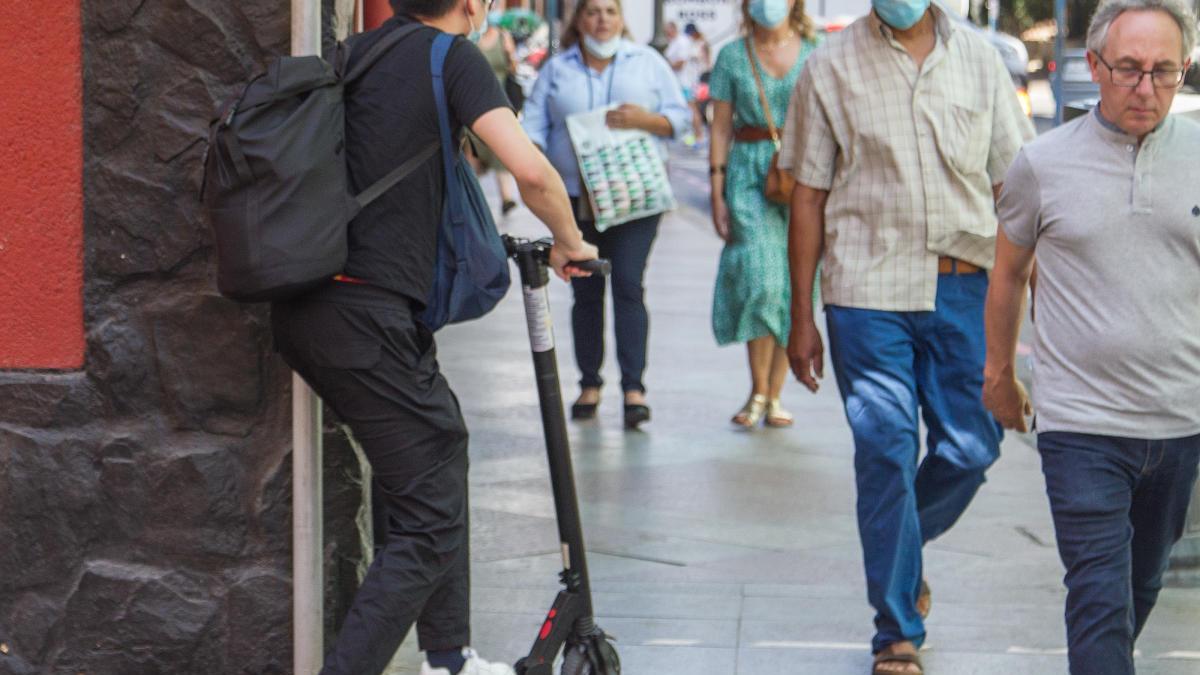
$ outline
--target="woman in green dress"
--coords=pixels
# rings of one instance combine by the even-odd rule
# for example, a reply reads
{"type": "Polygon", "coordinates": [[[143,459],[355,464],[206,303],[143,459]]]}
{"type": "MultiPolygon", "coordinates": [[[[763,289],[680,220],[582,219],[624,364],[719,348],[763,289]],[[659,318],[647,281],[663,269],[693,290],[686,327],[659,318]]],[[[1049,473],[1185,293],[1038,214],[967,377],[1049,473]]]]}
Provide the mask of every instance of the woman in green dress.
{"type": "Polygon", "coordinates": [[[780,394],[788,372],[786,345],[790,328],[790,287],[787,254],[788,207],[765,200],[764,187],[775,145],[772,141],[755,76],[757,69],[776,129],[781,130],[792,91],[806,59],[817,45],[814,24],[805,13],[803,0],[743,0],[744,36],[724,46],[710,75],[710,91],[714,106],[710,146],[711,201],[714,226],[724,243],[713,302],[713,331],[719,344],[747,343],[753,390],[746,404],[732,419],[733,423],[750,429],[760,422],[777,427],[792,425],[793,418],[780,404],[780,394]]]}

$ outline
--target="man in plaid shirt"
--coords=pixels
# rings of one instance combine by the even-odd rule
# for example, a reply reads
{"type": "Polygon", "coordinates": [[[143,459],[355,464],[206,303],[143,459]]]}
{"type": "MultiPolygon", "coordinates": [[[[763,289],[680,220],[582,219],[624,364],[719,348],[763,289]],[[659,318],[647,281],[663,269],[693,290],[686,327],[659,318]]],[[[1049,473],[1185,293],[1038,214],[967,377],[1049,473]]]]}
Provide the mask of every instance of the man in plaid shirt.
{"type": "Polygon", "coordinates": [[[818,262],[823,263],[822,283],[832,363],[854,438],[860,536],[864,552],[869,601],[876,610],[875,673],[922,673],[916,651],[923,641],[930,596],[923,580],[922,545],[952,527],[983,483],[985,470],[998,458],[1002,432],[981,401],[984,354],[983,310],[997,229],[994,200],[1007,169],[1023,143],[1034,136],[1002,61],[992,46],[927,0],[873,0],[873,11],[827,41],[810,58],[793,94],[779,164],[795,176],[789,243],[793,296],[789,355],[795,376],[814,392],[823,373],[823,348],[814,317],[812,286],[818,262]],[[919,410],[928,428],[927,454],[919,464],[919,410]]]}

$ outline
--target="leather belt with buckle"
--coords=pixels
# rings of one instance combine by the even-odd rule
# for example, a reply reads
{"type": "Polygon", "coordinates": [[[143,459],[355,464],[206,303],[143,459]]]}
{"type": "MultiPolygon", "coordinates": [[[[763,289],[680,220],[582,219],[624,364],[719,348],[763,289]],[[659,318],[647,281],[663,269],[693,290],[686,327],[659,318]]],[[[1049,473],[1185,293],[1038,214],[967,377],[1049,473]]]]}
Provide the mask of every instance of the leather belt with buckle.
{"type": "Polygon", "coordinates": [[[956,274],[960,275],[967,274],[973,274],[984,270],[983,268],[967,262],[954,258],[946,256],[940,256],[938,260],[938,270],[939,274],[956,274]]]}

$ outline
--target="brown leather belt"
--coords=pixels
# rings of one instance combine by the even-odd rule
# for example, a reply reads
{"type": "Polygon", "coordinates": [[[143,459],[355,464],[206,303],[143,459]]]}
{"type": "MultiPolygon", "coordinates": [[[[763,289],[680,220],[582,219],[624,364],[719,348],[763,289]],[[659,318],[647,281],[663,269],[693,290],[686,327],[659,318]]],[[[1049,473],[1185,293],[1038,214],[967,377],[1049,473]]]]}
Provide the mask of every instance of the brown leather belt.
{"type": "Polygon", "coordinates": [[[984,270],[983,268],[961,260],[946,256],[939,256],[938,263],[938,268],[939,274],[973,274],[984,270]]]}
{"type": "Polygon", "coordinates": [[[736,142],[751,142],[772,141],[773,139],[769,129],[762,127],[751,127],[747,126],[736,129],[733,137],[736,142]]]}

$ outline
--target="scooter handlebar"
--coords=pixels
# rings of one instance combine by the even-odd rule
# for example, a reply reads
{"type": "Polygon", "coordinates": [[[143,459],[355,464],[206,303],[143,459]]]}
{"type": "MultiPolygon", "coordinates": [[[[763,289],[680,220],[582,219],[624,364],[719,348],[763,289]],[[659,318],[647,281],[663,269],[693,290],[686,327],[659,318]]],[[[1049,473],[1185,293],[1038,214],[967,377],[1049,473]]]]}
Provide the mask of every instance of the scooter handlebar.
{"type": "MultiPolygon", "coordinates": [[[[522,259],[529,260],[544,269],[549,263],[549,256],[553,243],[552,239],[546,238],[531,240],[505,234],[501,237],[507,254],[518,261],[518,265],[523,265],[522,259]]],[[[608,276],[611,272],[611,262],[606,259],[596,259],[585,261],[571,261],[566,267],[588,272],[594,275],[608,276]]]]}
{"type": "Polygon", "coordinates": [[[604,276],[608,276],[611,272],[611,262],[606,259],[595,259],[584,261],[573,261],[567,264],[566,268],[579,270],[592,273],[593,275],[604,276]]]}

